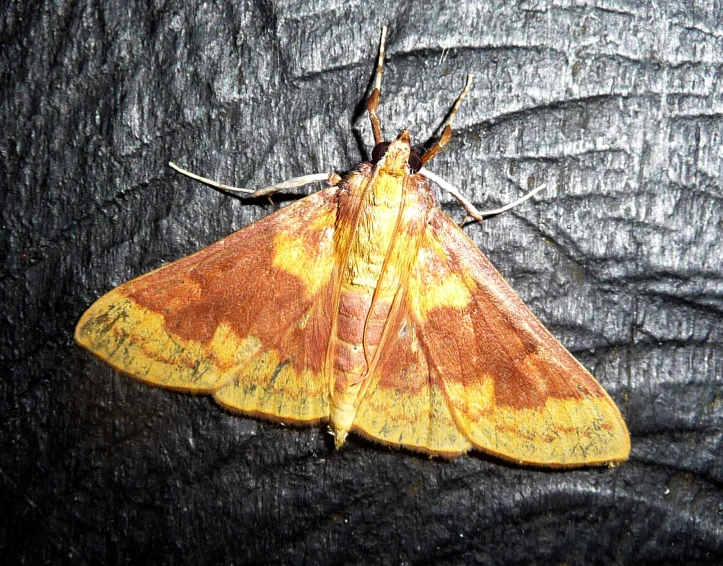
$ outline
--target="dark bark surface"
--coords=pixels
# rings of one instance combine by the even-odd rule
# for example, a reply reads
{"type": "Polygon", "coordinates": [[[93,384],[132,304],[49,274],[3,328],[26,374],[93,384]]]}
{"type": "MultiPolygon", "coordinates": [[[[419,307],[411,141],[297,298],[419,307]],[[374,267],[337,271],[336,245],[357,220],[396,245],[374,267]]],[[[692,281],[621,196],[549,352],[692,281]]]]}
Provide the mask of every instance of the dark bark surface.
{"type": "MultiPolygon", "coordinates": [[[[3,6],[0,24],[0,164],[2,168],[0,452],[0,546],[4,561],[23,563],[392,563],[716,563],[723,560],[723,150],[723,22],[721,1],[663,2],[384,3],[292,3],[260,1],[206,3],[116,2],[16,2],[3,6]],[[551,189],[512,212],[466,229],[543,322],[590,370],[618,403],[632,433],[632,458],[619,468],[555,472],[520,468],[475,454],[448,463],[382,448],[354,437],[338,452],[322,427],[290,429],[229,414],[208,399],[146,387],[112,370],[75,345],[71,334],[80,315],[95,299],[121,282],[200,249],[272,210],[266,202],[247,203],[189,181],[166,167],[169,160],[226,183],[255,188],[306,173],[350,170],[370,152],[371,134],[364,108],[382,24],[390,25],[381,112],[387,138],[407,125],[419,143],[436,133],[469,71],[475,74],[475,86],[459,112],[452,144],[429,165],[482,208],[511,201],[532,185],[546,181],[551,189]]],[[[443,208],[459,220],[463,210],[444,193],[443,208]]]]}

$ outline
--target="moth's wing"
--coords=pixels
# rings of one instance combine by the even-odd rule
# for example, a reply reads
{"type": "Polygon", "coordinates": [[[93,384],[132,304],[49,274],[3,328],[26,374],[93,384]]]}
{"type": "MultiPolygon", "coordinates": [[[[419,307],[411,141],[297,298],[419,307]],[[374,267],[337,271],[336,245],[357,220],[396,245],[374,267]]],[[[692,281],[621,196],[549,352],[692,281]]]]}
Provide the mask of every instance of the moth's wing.
{"type": "Polygon", "coordinates": [[[416,267],[410,280],[404,317],[415,326],[430,369],[430,383],[441,386],[458,429],[476,448],[511,461],[555,467],[600,464],[625,460],[630,452],[629,434],[618,408],[599,384],[567,350],[553,337],[515,293],[476,246],[440,208],[436,207],[431,211],[425,235],[420,246],[416,267]]]}
{"type": "Polygon", "coordinates": [[[366,394],[362,396],[352,426],[352,431],[385,444],[404,447],[421,452],[450,457],[454,457],[471,449],[470,441],[460,432],[448,402],[438,373],[430,362],[429,354],[421,341],[419,321],[413,317],[408,289],[418,254],[416,250],[426,235],[426,214],[436,206],[426,180],[409,177],[404,207],[395,237],[388,253],[388,268],[391,279],[399,278],[402,283],[397,298],[393,301],[378,349],[379,359],[370,371],[370,381],[366,394]]]}
{"type": "Polygon", "coordinates": [[[144,382],[173,389],[213,394],[222,405],[247,413],[289,422],[315,421],[328,416],[328,384],[321,374],[331,327],[331,314],[328,309],[335,260],[333,242],[337,188],[330,188],[308,196],[194,254],[124,284],[106,294],[89,308],[76,327],[76,341],[112,366],[144,382]]]}
{"type": "Polygon", "coordinates": [[[454,457],[469,450],[472,444],[461,432],[454,418],[438,373],[430,366],[427,353],[421,342],[416,323],[408,310],[402,308],[392,313],[393,318],[388,321],[390,328],[390,338],[384,346],[367,392],[361,400],[354,419],[352,430],[360,435],[382,443],[440,456],[454,457]]]}

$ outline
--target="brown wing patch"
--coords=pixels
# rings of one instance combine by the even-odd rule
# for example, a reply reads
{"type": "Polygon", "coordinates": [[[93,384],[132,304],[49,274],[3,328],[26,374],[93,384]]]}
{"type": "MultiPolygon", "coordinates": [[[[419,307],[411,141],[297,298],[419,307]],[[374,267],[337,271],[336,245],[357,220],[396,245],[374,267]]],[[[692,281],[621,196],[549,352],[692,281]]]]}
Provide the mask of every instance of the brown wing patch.
{"type": "Polygon", "coordinates": [[[127,283],[103,296],[83,315],[76,329],[76,341],[115,367],[145,382],[165,387],[200,392],[213,392],[221,404],[246,412],[288,421],[318,420],[328,415],[328,387],[321,373],[332,320],[327,308],[334,261],[333,230],[335,219],[336,187],[311,195],[190,256],[127,283]],[[291,233],[295,241],[295,261],[310,266],[303,275],[277,258],[288,251],[286,239],[291,233]]]}

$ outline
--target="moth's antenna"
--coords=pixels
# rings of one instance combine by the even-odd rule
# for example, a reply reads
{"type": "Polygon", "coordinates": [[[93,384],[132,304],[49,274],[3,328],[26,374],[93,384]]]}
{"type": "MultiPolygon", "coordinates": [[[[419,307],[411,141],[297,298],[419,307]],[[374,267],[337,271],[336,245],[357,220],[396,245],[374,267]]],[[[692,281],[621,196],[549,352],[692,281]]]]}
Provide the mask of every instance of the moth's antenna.
{"type": "Polygon", "coordinates": [[[465,86],[455,102],[443,130],[439,140],[428,150],[424,154],[421,158],[422,164],[423,165],[439,153],[450,140],[452,136],[452,129],[451,124],[462,102],[467,95],[471,88],[473,78],[473,74],[468,74],[466,80],[465,86]]]}
{"type": "Polygon", "coordinates": [[[376,145],[382,142],[382,137],[380,121],[377,111],[379,105],[382,74],[383,68],[385,48],[385,42],[387,30],[387,26],[383,26],[380,39],[378,61],[375,79],[374,88],[367,102],[367,110],[368,110],[376,145]]]}

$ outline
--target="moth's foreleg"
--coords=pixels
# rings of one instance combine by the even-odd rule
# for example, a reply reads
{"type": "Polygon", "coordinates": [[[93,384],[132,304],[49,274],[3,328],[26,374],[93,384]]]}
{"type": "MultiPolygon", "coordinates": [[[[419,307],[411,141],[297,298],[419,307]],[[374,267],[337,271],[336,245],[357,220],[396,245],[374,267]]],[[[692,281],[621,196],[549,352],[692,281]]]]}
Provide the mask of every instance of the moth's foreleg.
{"type": "Polygon", "coordinates": [[[445,180],[432,172],[423,168],[418,172],[433,181],[459,201],[461,205],[465,208],[467,215],[459,225],[464,225],[468,219],[472,219],[476,221],[481,221],[488,217],[496,215],[511,209],[521,204],[539,192],[547,188],[547,184],[542,184],[511,203],[499,208],[480,211],[455,188],[455,187],[445,180]]]}
{"type": "Polygon", "coordinates": [[[312,174],[293,178],[280,183],[258,189],[252,189],[233,187],[218,182],[195,174],[178,166],[174,162],[169,162],[169,166],[180,173],[188,177],[218,189],[226,191],[244,193],[254,198],[268,196],[282,190],[304,186],[313,183],[327,181],[330,186],[334,186],[340,182],[341,178],[336,172],[312,174]]]}

